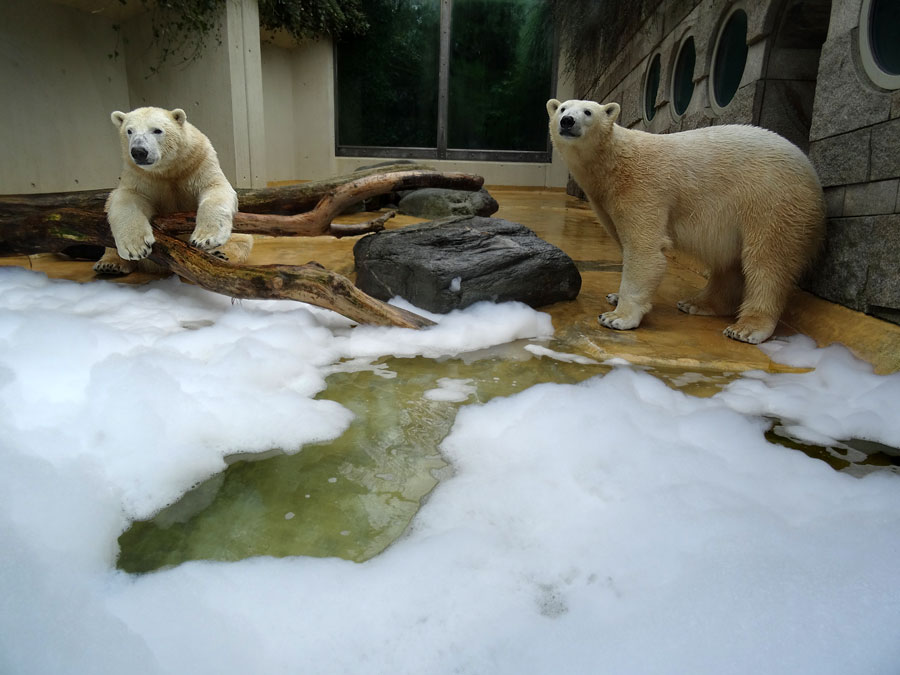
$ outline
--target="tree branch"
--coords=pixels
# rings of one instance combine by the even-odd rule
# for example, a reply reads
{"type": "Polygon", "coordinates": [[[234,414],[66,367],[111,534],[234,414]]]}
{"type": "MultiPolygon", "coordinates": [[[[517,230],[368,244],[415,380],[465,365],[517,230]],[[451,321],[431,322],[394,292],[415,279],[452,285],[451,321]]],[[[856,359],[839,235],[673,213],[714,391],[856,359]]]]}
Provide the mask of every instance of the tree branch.
{"type": "Polygon", "coordinates": [[[156,239],[149,259],[166,267],[185,279],[210,290],[240,299],[290,299],[333,310],[358,323],[411,328],[420,328],[433,325],[433,321],[375,299],[355,287],[350,280],[315,263],[311,263],[301,266],[273,265],[258,266],[229,264],[190,246],[186,243],[157,229],[154,233],[156,239]]]}

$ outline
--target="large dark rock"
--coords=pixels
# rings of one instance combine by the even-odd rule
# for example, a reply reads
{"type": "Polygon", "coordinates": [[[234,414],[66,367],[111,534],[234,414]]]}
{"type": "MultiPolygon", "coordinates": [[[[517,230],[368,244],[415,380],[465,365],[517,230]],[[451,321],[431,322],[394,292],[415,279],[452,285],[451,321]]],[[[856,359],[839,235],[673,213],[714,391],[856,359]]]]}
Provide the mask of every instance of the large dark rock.
{"type": "Polygon", "coordinates": [[[495,218],[470,217],[431,222],[378,233],[364,237],[354,246],[357,286],[368,294],[383,300],[401,296],[416,306],[434,312],[443,313],[481,301],[520,301],[535,307],[576,298],[581,286],[581,277],[572,259],[558,248],[541,239],[523,225],[495,218]]]}
{"type": "Polygon", "coordinates": [[[398,205],[401,213],[416,217],[434,219],[455,216],[490,216],[498,210],[499,206],[495,199],[483,188],[477,191],[469,191],[440,188],[425,188],[404,193],[398,205]]]}

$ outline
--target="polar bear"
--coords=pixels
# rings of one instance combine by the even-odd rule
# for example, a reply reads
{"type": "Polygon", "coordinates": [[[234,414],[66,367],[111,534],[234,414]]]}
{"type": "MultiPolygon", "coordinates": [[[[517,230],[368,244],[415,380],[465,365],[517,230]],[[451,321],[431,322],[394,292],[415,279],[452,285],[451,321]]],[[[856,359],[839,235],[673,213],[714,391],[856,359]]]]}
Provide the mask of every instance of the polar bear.
{"type": "MultiPolygon", "coordinates": [[[[196,225],[190,239],[191,244],[229,261],[243,262],[249,255],[253,240],[250,235],[231,235],[233,217],[237,210],[237,195],[220,168],[217,156],[208,138],[187,120],[183,109],[168,110],[156,107],[142,107],[127,113],[116,111],[111,114],[112,123],[118,128],[124,160],[124,166],[118,187],[109,194],[105,207],[117,249],[109,249],[93,267],[98,273],[127,274],[139,268],[138,263],[149,255],[154,239],[150,223],[152,216],[185,211],[196,211],[196,225]]],[[[156,271],[161,269],[144,260],[140,268],[156,271]]]]}
{"type": "Polygon", "coordinates": [[[696,296],[678,303],[678,309],[690,314],[738,316],[736,322],[725,329],[725,336],[754,345],[771,337],[793,286],[819,248],[824,228],[824,196],[814,169],[800,149],[771,131],[747,125],[725,125],[669,134],[653,134],[616,125],[620,104],[578,100],[560,101],[552,98],[546,104],[552,141],[572,175],[585,192],[596,215],[622,250],[623,268],[619,292],[606,296],[615,309],[599,316],[602,326],[620,330],[636,328],[647,313],[666,266],[665,251],[680,249],[709,267],[708,285],[696,296]]]}

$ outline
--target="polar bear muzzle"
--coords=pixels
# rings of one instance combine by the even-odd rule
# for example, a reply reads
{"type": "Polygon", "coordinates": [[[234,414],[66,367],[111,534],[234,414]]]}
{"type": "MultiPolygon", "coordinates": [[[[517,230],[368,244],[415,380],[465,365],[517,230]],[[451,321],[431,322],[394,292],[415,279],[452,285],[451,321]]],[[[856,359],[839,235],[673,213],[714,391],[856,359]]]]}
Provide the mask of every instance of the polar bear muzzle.
{"type": "Polygon", "coordinates": [[[581,131],[580,127],[573,116],[569,115],[566,115],[559,119],[559,135],[576,138],[581,135],[581,131]]]}
{"type": "Polygon", "coordinates": [[[129,138],[129,155],[137,166],[144,167],[149,167],[155,164],[160,158],[160,151],[157,136],[151,132],[144,134],[132,133],[129,138]]]}

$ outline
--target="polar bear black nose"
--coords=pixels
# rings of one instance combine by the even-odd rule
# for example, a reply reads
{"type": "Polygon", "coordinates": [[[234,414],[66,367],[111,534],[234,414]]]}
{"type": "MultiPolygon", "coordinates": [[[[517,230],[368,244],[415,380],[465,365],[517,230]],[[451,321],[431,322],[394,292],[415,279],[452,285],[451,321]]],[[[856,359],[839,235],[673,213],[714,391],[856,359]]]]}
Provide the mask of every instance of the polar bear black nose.
{"type": "Polygon", "coordinates": [[[148,156],[148,151],[144,148],[138,146],[131,148],[130,153],[133,159],[137,162],[142,162],[146,160],[148,156]]]}
{"type": "Polygon", "coordinates": [[[573,127],[575,123],[574,117],[567,115],[560,119],[560,127],[564,129],[569,129],[573,127]]]}

